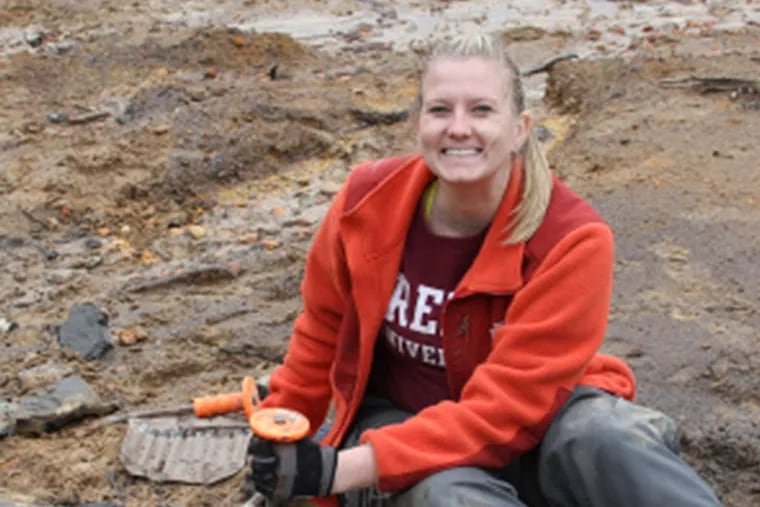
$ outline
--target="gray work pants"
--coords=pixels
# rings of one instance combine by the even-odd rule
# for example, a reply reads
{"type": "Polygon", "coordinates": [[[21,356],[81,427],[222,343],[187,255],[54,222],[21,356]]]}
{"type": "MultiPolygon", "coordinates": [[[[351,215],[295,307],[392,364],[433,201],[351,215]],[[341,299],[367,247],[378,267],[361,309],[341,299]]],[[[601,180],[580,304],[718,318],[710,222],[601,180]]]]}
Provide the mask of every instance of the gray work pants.
{"type": "MultiPolygon", "coordinates": [[[[697,507],[721,505],[712,490],[678,455],[677,431],[674,422],[662,413],[637,405],[594,388],[579,385],[552,422],[539,447],[525,454],[503,469],[451,468],[432,475],[406,490],[393,493],[382,493],[369,489],[347,493],[340,498],[344,507],[505,506],[558,507],[562,506],[617,507],[697,507]]],[[[358,413],[356,421],[347,438],[345,447],[356,445],[363,430],[402,421],[411,416],[378,397],[368,396],[358,413]]]]}

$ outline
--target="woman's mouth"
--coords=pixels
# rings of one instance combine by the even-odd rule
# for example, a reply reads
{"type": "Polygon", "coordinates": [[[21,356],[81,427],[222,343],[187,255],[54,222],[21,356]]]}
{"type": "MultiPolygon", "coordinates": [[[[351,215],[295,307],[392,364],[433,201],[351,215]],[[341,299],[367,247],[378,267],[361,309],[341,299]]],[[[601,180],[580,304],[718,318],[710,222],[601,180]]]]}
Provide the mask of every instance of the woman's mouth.
{"type": "Polygon", "coordinates": [[[479,148],[445,148],[441,151],[444,155],[453,156],[472,156],[480,154],[483,150],[479,148]]]}

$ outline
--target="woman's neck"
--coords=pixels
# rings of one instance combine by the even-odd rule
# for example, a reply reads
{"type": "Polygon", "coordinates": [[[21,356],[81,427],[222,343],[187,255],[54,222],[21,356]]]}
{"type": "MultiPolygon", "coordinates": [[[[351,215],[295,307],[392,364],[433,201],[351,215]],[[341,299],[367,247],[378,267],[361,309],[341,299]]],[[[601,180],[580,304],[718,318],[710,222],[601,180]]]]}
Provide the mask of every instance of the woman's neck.
{"type": "Polygon", "coordinates": [[[439,180],[437,187],[432,190],[436,193],[432,196],[427,218],[428,224],[432,232],[441,236],[456,237],[466,237],[475,235],[483,231],[491,222],[501,203],[509,181],[510,171],[501,171],[490,181],[471,185],[451,184],[439,180]]]}

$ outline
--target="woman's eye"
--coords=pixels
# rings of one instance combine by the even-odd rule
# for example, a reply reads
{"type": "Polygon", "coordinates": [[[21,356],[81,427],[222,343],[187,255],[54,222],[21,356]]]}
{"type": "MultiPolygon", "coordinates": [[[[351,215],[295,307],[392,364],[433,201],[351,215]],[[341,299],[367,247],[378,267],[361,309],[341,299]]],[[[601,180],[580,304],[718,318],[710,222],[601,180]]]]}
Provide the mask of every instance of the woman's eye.
{"type": "Polygon", "coordinates": [[[448,109],[444,106],[432,106],[428,108],[428,112],[434,114],[442,114],[448,111],[448,109]]]}
{"type": "Polygon", "coordinates": [[[474,111],[478,113],[488,113],[494,110],[493,109],[490,105],[480,104],[482,105],[479,105],[475,106],[474,111]]]}

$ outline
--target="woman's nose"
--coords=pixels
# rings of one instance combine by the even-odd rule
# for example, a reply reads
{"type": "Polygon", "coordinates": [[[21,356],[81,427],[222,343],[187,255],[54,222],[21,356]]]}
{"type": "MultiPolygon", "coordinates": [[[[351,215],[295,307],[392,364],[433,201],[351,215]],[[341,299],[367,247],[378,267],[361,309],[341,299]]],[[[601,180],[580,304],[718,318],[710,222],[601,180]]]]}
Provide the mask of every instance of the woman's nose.
{"type": "Polygon", "coordinates": [[[465,112],[455,111],[452,115],[448,130],[449,135],[453,137],[461,137],[470,135],[472,131],[472,125],[469,117],[465,112]]]}

